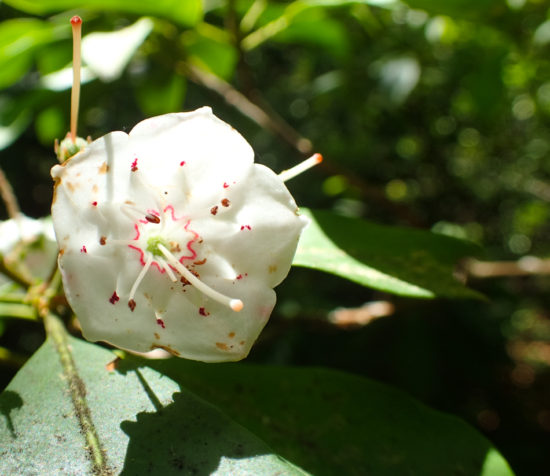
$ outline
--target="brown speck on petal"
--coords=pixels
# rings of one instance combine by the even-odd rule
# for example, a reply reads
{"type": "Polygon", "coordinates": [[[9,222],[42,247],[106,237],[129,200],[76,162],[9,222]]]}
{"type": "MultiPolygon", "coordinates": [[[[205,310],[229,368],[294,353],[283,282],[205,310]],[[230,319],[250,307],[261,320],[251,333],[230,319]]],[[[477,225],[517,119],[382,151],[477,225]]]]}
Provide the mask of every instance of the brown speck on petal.
{"type": "Polygon", "coordinates": [[[229,338],[231,338],[235,337],[235,332],[230,332],[228,335],[229,338]]]}
{"type": "Polygon", "coordinates": [[[210,209],[210,213],[213,215],[216,215],[218,211],[218,206],[215,206],[210,209]]]}
{"type": "Polygon", "coordinates": [[[229,346],[227,344],[219,342],[216,342],[216,347],[222,350],[227,351],[229,350],[229,346]]]}
{"type": "Polygon", "coordinates": [[[229,207],[230,203],[230,201],[226,198],[222,199],[221,202],[222,206],[227,207],[229,207]]]}
{"type": "Polygon", "coordinates": [[[136,306],[136,303],[134,299],[130,299],[128,302],[128,305],[131,311],[133,312],[136,306]]]}
{"type": "Polygon", "coordinates": [[[106,243],[106,238],[105,236],[101,236],[99,241],[100,245],[105,245],[106,243]]]}
{"type": "Polygon", "coordinates": [[[102,162],[104,163],[99,167],[99,174],[104,174],[108,172],[109,171],[109,167],[106,162],[102,162]]]}
{"type": "Polygon", "coordinates": [[[202,265],[206,263],[207,259],[208,258],[205,258],[199,261],[196,261],[192,264],[197,265],[202,265]]]}

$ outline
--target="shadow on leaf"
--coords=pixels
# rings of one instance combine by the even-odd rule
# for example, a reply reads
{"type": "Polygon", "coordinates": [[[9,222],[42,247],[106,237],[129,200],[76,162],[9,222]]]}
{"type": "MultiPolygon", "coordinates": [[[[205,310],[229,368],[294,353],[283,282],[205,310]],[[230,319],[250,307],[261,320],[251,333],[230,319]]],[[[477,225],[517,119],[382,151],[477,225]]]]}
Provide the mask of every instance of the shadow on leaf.
{"type": "Polygon", "coordinates": [[[13,438],[17,438],[17,434],[15,430],[11,416],[11,412],[14,410],[22,407],[24,402],[18,393],[9,390],[5,390],[2,394],[0,400],[0,412],[3,414],[7,421],[7,425],[13,438]]]}
{"type": "MultiPolygon", "coordinates": [[[[129,439],[123,470],[120,474],[127,475],[164,474],[209,475],[218,471],[222,474],[230,474],[243,469],[262,472],[262,468],[276,469],[280,470],[286,466],[285,462],[272,454],[271,450],[258,438],[226,416],[215,407],[187,391],[172,394],[173,402],[163,407],[151,387],[137,367],[135,372],[150,400],[156,408],[155,412],[142,412],[136,415],[137,421],[123,421],[119,426],[128,435],[129,439]]],[[[132,370],[123,368],[118,370],[124,373],[132,370]]]]}

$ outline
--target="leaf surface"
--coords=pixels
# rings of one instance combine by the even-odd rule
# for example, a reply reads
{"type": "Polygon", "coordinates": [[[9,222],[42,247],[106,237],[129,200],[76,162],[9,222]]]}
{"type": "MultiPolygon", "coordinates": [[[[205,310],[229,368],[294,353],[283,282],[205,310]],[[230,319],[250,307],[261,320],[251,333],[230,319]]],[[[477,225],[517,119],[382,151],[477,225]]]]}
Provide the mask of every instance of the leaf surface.
{"type": "Polygon", "coordinates": [[[96,345],[72,338],[68,341],[78,378],[70,377],[64,369],[51,342],[47,341],[22,369],[0,397],[0,474],[91,474],[91,457],[87,452],[83,432],[94,431],[102,449],[104,474],[266,474],[307,475],[301,468],[320,476],[339,473],[382,475],[400,474],[435,475],[445,474],[512,475],[508,465],[487,440],[461,421],[429,409],[401,392],[366,379],[327,369],[275,367],[244,364],[206,364],[176,359],[158,361],[129,356],[113,365],[114,354],[96,345]],[[68,389],[75,383],[86,397],[78,405],[72,400],[68,389]],[[91,416],[93,428],[84,428],[81,423],[85,412],[91,416]]]}
{"type": "Polygon", "coordinates": [[[311,218],[312,222],[303,232],[294,260],[294,265],[316,269],[337,275],[368,287],[400,295],[421,298],[480,298],[479,294],[465,286],[453,277],[454,268],[460,258],[477,254],[479,250],[473,244],[423,230],[384,226],[358,219],[341,216],[330,212],[301,209],[301,213],[311,218]]]}

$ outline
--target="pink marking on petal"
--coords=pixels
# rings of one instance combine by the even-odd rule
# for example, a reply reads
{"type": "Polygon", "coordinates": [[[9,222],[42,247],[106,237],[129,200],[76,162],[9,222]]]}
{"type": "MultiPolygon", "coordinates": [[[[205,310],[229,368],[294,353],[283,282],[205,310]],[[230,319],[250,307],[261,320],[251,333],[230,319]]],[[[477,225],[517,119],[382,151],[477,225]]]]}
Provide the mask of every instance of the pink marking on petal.
{"type": "Polygon", "coordinates": [[[92,206],[97,207],[98,203],[97,201],[93,201],[92,204],[92,206]]]}
{"type": "Polygon", "coordinates": [[[139,228],[137,224],[135,224],[134,227],[136,232],[136,236],[134,238],[135,241],[139,239],[140,237],[140,233],[139,228]]]}
{"type": "Polygon", "coordinates": [[[80,250],[82,253],[87,253],[87,250],[85,245],[84,244],[80,250]]]}
{"type": "Polygon", "coordinates": [[[119,296],[117,294],[115,290],[112,295],[109,299],[109,302],[114,305],[115,304],[120,300],[119,296]]]}
{"type": "Polygon", "coordinates": [[[185,161],[181,161],[180,164],[180,166],[184,166],[186,162],[185,161]]]}
{"type": "Polygon", "coordinates": [[[251,226],[249,225],[242,225],[240,229],[242,231],[246,229],[249,230],[251,230],[251,226]]]}
{"type": "Polygon", "coordinates": [[[164,330],[165,328],[165,324],[163,320],[159,318],[156,319],[157,324],[161,326],[164,330]]]}
{"type": "Polygon", "coordinates": [[[135,158],[132,163],[131,166],[131,170],[132,172],[136,172],[138,169],[137,164],[138,160],[139,159],[135,158]]]}
{"type": "Polygon", "coordinates": [[[229,186],[230,185],[226,182],[224,182],[223,187],[224,188],[228,188],[229,186]]]}
{"type": "Polygon", "coordinates": [[[236,278],[237,280],[241,280],[243,278],[242,274],[239,274],[236,278]]]}
{"type": "Polygon", "coordinates": [[[206,311],[204,307],[200,307],[199,309],[199,313],[201,316],[205,316],[205,317],[209,315],[210,315],[210,313],[206,311]]]}

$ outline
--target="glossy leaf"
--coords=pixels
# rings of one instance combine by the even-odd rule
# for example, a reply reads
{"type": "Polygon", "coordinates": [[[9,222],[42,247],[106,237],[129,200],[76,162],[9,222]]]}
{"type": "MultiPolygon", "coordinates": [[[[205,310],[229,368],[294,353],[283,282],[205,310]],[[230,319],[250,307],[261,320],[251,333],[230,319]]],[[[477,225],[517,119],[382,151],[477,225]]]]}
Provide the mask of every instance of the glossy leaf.
{"type": "Polygon", "coordinates": [[[407,474],[437,475],[441,474],[512,475],[508,465],[486,439],[457,419],[433,411],[396,390],[355,376],[324,369],[272,367],[237,364],[210,365],[176,359],[155,361],[131,357],[118,362],[114,371],[113,354],[97,346],[71,338],[70,343],[77,375],[72,377],[62,366],[52,344],[48,342],[31,358],[0,397],[0,470],[2,474],[56,473],[69,474],[89,474],[90,464],[83,433],[95,432],[102,448],[103,468],[117,474],[190,474],[196,471],[207,474],[304,474],[295,464],[319,476],[344,472],[351,475],[370,474],[374,475],[407,474]],[[76,405],[67,390],[73,384],[86,397],[76,405]],[[92,427],[82,427],[82,414],[91,416],[92,427]]]}
{"type": "MultiPolygon", "coordinates": [[[[149,15],[163,17],[184,25],[195,25],[202,17],[202,8],[200,0],[150,0],[138,2],[131,0],[88,0],[85,4],[85,9],[107,11],[115,11],[145,15],[149,15]]],[[[14,8],[28,13],[42,15],[65,10],[79,8],[83,8],[83,3],[76,0],[4,0],[4,3],[14,8]]]]}
{"type": "Polygon", "coordinates": [[[446,297],[451,298],[466,298],[481,297],[478,293],[469,289],[453,278],[452,274],[457,261],[463,257],[476,254],[478,250],[474,245],[448,237],[421,230],[384,226],[371,223],[358,219],[341,216],[330,212],[300,209],[302,213],[310,217],[313,221],[303,232],[293,264],[331,273],[369,287],[396,294],[420,298],[446,297]]]}
{"type": "Polygon", "coordinates": [[[93,468],[103,474],[177,474],[271,474],[300,475],[305,473],[275,455],[266,444],[213,406],[180,386],[177,382],[147,367],[134,368],[124,373],[107,371],[106,365],[116,357],[113,353],[94,345],[73,338],[70,342],[78,374],[77,378],[71,378],[63,368],[51,342],[45,343],[23,368],[0,397],[0,474],[92,474],[92,458],[86,449],[85,434],[96,433],[104,451],[104,460],[93,468]],[[69,386],[76,386],[86,394],[85,401],[75,404],[70,397],[69,386]],[[91,415],[93,427],[83,426],[83,415],[91,415]]]}

